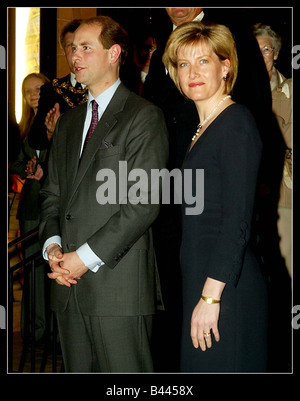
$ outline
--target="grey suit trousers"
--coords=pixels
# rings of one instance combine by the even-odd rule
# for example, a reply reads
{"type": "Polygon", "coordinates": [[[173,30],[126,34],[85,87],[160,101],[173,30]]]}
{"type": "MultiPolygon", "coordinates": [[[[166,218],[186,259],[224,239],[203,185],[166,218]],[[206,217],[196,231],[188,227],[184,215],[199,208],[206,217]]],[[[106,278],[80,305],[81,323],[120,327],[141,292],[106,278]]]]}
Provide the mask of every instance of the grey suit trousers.
{"type": "Polygon", "coordinates": [[[153,315],[143,316],[136,316],[104,317],[83,315],[78,304],[76,294],[76,284],[72,289],[71,295],[67,309],[63,312],[57,312],[56,314],[65,369],[66,372],[117,372],[122,373],[133,372],[153,372],[153,366],[150,345],[153,315]]]}

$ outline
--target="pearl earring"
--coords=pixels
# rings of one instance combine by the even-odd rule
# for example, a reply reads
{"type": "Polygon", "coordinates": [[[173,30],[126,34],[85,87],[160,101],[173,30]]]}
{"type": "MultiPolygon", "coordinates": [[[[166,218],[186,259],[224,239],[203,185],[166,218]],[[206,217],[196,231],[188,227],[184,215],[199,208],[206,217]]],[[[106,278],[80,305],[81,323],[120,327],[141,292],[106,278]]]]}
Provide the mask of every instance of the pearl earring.
{"type": "Polygon", "coordinates": [[[223,77],[224,81],[227,81],[227,74],[223,77]]]}

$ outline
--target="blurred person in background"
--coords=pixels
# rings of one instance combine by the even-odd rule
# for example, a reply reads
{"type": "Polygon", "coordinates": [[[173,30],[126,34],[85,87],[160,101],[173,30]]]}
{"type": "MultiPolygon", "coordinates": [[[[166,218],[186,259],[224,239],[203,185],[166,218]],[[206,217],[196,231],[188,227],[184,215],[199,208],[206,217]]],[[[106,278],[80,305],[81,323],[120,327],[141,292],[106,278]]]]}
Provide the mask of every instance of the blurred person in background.
{"type": "Polygon", "coordinates": [[[77,82],[74,73],[74,67],[72,63],[72,44],[75,31],[81,23],[80,19],[73,20],[64,27],[60,35],[60,45],[71,73],[61,78],[56,78],[43,87],[40,95],[38,111],[31,126],[28,136],[30,146],[34,149],[46,149],[50,147],[55,127],[55,124],[49,125],[46,120],[47,115],[50,111],[55,113],[55,123],[60,114],[78,105],[86,102],[87,98],[87,92],[86,88],[77,82]]]}
{"type": "MultiPolygon", "coordinates": [[[[20,152],[10,165],[10,170],[21,178],[24,184],[20,194],[17,215],[19,222],[20,232],[21,236],[38,227],[40,218],[39,193],[41,186],[41,180],[43,176],[43,164],[46,160],[47,150],[36,150],[30,147],[28,140],[28,132],[38,108],[41,87],[49,82],[49,79],[43,73],[31,73],[24,78],[22,85],[22,96],[23,102],[22,117],[19,123],[20,133],[22,139],[20,152]]],[[[46,323],[46,264],[40,257],[35,266],[35,287],[36,291],[35,296],[35,339],[40,340],[45,333],[46,323]]],[[[21,325],[22,333],[23,337],[25,333],[25,320],[31,318],[29,315],[29,301],[31,298],[30,289],[31,263],[25,266],[24,283],[24,288],[22,302],[21,325]]],[[[37,236],[23,242],[23,257],[27,258],[41,250],[40,244],[37,236]]]]}
{"type": "Polygon", "coordinates": [[[154,33],[152,27],[137,27],[131,36],[132,44],[130,53],[124,65],[121,67],[120,74],[122,81],[129,89],[141,96],[142,91],[145,80],[149,71],[150,61],[157,47],[157,41],[154,33]]]}
{"type": "Polygon", "coordinates": [[[270,85],[272,93],[272,105],[274,114],[275,114],[285,142],[286,148],[283,172],[283,176],[281,181],[280,194],[278,205],[278,232],[280,239],[280,249],[290,276],[292,278],[292,78],[286,78],[280,73],[276,67],[276,60],[278,59],[281,47],[281,37],[268,25],[257,23],[253,29],[255,35],[265,62],[266,67],[270,81],[270,85]]]}

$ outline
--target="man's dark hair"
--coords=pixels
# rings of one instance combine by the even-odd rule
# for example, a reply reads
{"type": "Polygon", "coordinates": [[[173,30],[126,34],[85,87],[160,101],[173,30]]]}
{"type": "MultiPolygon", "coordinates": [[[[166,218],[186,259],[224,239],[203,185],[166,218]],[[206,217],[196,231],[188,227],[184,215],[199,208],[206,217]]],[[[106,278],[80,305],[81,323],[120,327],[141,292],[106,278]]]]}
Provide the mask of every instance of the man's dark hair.
{"type": "Polygon", "coordinates": [[[66,34],[70,32],[70,33],[74,33],[81,23],[82,21],[82,19],[75,19],[65,25],[61,32],[60,37],[60,45],[63,49],[65,45],[65,43],[64,39],[66,34]]]}
{"type": "Polygon", "coordinates": [[[120,24],[111,18],[107,16],[99,16],[97,17],[93,17],[86,19],[82,21],[82,25],[85,24],[91,25],[95,24],[96,25],[101,26],[102,29],[100,34],[99,39],[105,49],[110,49],[114,44],[118,44],[121,48],[120,61],[120,65],[124,64],[124,62],[128,54],[130,45],[129,38],[128,34],[120,24]]]}

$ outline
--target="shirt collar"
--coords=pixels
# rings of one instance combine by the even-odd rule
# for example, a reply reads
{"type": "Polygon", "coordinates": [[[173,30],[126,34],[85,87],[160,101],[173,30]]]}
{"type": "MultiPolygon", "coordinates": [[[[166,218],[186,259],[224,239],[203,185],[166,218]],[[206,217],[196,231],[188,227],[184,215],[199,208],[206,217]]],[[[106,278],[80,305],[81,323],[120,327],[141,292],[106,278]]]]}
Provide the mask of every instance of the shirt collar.
{"type": "MultiPolygon", "coordinates": [[[[77,82],[76,77],[74,73],[70,72],[70,81],[72,86],[75,87],[77,82]]],[[[83,89],[87,86],[85,84],[81,84],[81,85],[83,89]]]]}
{"type": "Polygon", "coordinates": [[[97,105],[102,109],[103,113],[111,100],[115,92],[120,84],[121,82],[119,77],[116,82],[103,92],[96,98],[93,97],[89,91],[88,93],[88,97],[87,106],[90,107],[90,104],[92,100],[97,100],[95,101],[99,104],[97,105]]]}
{"type": "Polygon", "coordinates": [[[290,98],[290,92],[288,83],[284,83],[282,86],[283,81],[284,81],[287,79],[273,66],[271,79],[270,82],[271,89],[272,91],[276,89],[276,87],[278,91],[279,87],[280,87],[282,93],[284,93],[287,98],[290,98]]]}
{"type": "Polygon", "coordinates": [[[70,75],[70,81],[72,86],[75,87],[77,81],[76,80],[75,74],[71,72],[70,75]]]}

